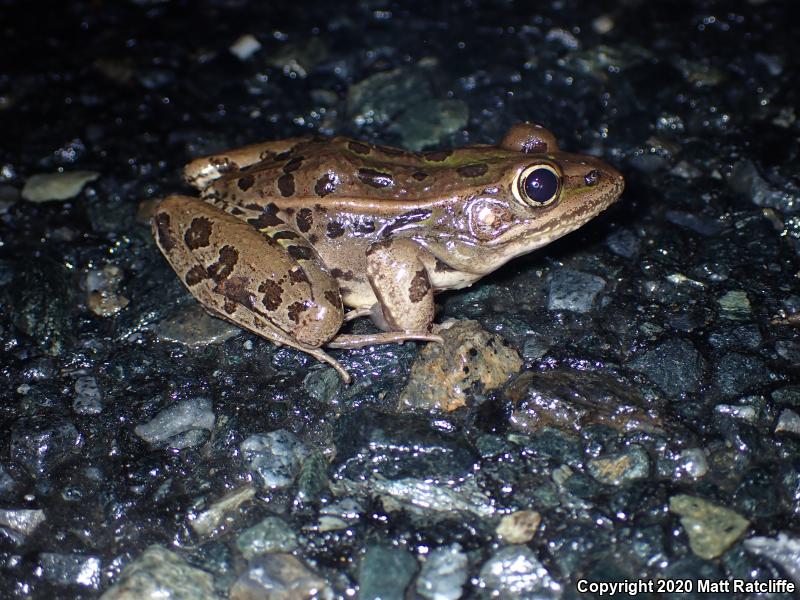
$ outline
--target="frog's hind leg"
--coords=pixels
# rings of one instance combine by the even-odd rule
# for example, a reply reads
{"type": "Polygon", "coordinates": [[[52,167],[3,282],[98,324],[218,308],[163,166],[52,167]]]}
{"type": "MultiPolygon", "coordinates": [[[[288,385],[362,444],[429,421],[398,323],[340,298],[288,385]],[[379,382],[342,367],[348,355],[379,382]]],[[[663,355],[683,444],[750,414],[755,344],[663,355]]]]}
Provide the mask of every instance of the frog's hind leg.
{"type": "Polygon", "coordinates": [[[184,168],[184,175],[186,182],[203,192],[212,182],[228,173],[234,172],[292,150],[297,144],[308,141],[311,137],[297,137],[283,140],[257,143],[225,151],[195,159],[184,168]]]}
{"type": "Polygon", "coordinates": [[[343,307],[335,280],[321,267],[315,252],[300,236],[286,229],[280,237],[278,218],[270,221],[270,233],[290,246],[286,247],[252,225],[195,198],[183,196],[170,196],[157,207],[153,223],[153,234],[160,249],[189,291],[208,311],[269,340],[295,348],[333,366],[346,382],[350,379],[343,367],[319,347],[338,333],[343,317],[343,307]]]}

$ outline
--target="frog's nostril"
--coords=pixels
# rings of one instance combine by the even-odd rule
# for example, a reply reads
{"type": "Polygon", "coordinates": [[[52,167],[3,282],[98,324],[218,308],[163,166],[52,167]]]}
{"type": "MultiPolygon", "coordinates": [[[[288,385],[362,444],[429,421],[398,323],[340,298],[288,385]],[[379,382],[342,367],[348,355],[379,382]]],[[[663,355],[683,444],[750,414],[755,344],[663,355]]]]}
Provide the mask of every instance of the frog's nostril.
{"type": "Polygon", "coordinates": [[[594,169],[585,174],[584,181],[586,186],[592,186],[596,185],[601,175],[600,170],[594,169]]]}

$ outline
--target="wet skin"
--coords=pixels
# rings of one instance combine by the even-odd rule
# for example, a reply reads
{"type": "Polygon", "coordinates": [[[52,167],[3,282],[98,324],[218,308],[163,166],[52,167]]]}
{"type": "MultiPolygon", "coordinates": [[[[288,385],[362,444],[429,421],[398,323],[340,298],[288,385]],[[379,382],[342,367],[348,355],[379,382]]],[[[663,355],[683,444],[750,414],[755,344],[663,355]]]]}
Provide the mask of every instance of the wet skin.
{"type": "Polygon", "coordinates": [[[480,145],[421,154],[346,138],[297,138],[256,144],[195,160],[185,168],[186,180],[200,191],[200,198],[172,194],[160,203],[153,218],[153,233],[159,248],[188,289],[208,311],[275,342],[296,348],[334,366],[346,382],[350,376],[322,347],[348,348],[413,339],[440,341],[434,330],[434,293],[466,287],[513,258],[539,248],[583,225],[615,201],[625,185],[619,172],[595,158],[560,151],[552,134],[540,126],[526,123],[514,126],[498,146],[480,145]],[[365,335],[337,334],[344,321],[368,315],[383,332],[365,335]]]}

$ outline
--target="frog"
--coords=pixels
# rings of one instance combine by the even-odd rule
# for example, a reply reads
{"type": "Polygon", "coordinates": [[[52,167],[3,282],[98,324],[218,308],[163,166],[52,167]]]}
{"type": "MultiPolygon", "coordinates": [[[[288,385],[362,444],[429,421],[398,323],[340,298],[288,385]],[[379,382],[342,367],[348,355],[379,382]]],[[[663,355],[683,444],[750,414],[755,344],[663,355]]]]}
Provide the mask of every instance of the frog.
{"type": "Polygon", "coordinates": [[[277,344],[295,348],[333,367],[346,383],[352,381],[348,372],[325,348],[345,349],[410,341],[442,342],[439,326],[434,324],[436,293],[466,288],[516,257],[532,252],[581,227],[616,201],[625,189],[623,175],[597,157],[561,151],[553,133],[537,123],[522,122],[511,127],[498,144],[475,144],[453,149],[419,152],[343,137],[306,136],[257,143],[192,160],[184,169],[185,181],[199,192],[199,197],[173,193],[157,204],[152,220],[152,233],[158,247],[185,286],[208,312],[277,344]],[[344,323],[360,317],[370,317],[377,329],[376,333],[341,333],[344,323]]]}

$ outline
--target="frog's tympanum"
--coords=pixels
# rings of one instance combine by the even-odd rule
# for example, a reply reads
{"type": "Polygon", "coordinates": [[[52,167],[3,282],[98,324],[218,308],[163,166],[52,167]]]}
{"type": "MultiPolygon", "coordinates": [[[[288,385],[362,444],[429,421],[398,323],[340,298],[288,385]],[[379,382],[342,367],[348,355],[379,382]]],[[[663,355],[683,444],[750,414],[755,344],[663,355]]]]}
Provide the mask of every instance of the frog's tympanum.
{"type": "Polygon", "coordinates": [[[621,174],[596,158],[561,152],[552,133],[535,124],[515,125],[498,146],[476,145],[453,150],[419,153],[343,138],[297,138],[252,145],[195,160],[184,169],[188,182],[200,191],[200,198],[172,194],[158,205],[153,221],[153,232],[159,248],[192,294],[212,313],[279,344],[291,346],[335,367],[347,382],[350,376],[322,347],[349,348],[408,340],[440,341],[433,326],[435,292],[466,287],[513,258],[538,248],[577,229],[618,199],[625,185],[621,174]],[[337,334],[344,321],[369,315],[382,333],[359,335],[337,334]]]}

